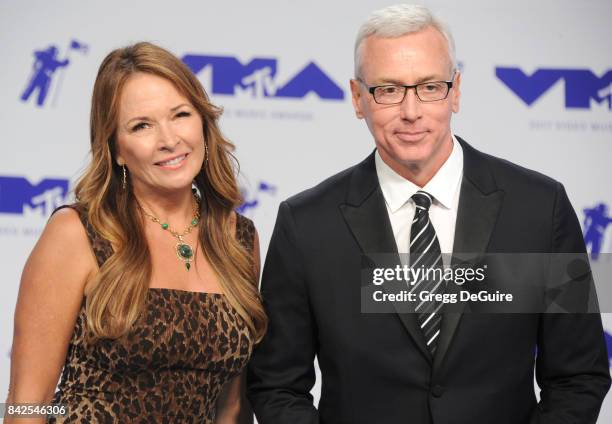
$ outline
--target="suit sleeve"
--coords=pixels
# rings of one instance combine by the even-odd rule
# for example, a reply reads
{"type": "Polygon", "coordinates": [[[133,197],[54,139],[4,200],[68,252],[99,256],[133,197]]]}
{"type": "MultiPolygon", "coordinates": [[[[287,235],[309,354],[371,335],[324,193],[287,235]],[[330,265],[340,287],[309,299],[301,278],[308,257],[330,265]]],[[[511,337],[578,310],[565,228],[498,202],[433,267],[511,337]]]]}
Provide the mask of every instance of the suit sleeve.
{"type": "MultiPolygon", "coordinates": [[[[536,364],[536,378],[541,390],[536,422],[545,424],[560,423],[596,423],[601,405],[610,385],[609,365],[601,318],[598,313],[584,313],[580,314],[542,314],[538,334],[538,352],[536,364]]],[[[553,218],[552,253],[587,253],[578,220],[562,185],[558,183],[553,218]]]]}
{"type": "Polygon", "coordinates": [[[309,392],[315,383],[314,361],[316,350],[316,333],[309,302],[303,260],[297,238],[295,225],[288,202],[282,202],[280,207],[264,266],[261,288],[264,306],[269,318],[268,330],[260,345],[256,348],[249,364],[248,381],[248,396],[260,424],[310,424],[319,422],[318,413],[313,404],[313,399],[309,392]]]}

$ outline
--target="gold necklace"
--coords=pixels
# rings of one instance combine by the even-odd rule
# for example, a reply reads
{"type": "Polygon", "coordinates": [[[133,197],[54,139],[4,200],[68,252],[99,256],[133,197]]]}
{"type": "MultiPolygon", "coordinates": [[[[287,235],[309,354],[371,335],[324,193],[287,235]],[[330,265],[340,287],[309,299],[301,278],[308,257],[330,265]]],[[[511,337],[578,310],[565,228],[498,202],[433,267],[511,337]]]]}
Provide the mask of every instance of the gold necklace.
{"type": "Polygon", "coordinates": [[[193,228],[196,227],[200,219],[200,210],[197,196],[194,194],[195,201],[193,218],[187,227],[180,234],[167,223],[161,222],[162,221],[150,213],[149,213],[139,204],[138,204],[144,215],[151,219],[155,223],[159,224],[164,231],[169,231],[172,236],[176,238],[178,242],[175,247],[175,251],[179,259],[185,262],[185,266],[188,272],[191,266],[191,262],[193,258],[194,252],[193,248],[188,243],[184,241],[183,237],[190,233],[193,228]]]}

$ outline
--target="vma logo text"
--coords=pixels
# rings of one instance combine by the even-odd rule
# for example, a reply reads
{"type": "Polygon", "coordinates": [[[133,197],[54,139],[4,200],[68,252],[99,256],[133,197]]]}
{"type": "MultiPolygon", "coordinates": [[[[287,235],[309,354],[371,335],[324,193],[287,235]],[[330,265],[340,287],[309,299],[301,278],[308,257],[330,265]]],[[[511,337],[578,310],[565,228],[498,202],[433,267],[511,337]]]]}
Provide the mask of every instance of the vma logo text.
{"type": "Polygon", "coordinates": [[[337,100],[344,100],[344,92],[324,71],[313,62],[309,63],[288,81],[284,83],[278,83],[275,78],[277,71],[277,59],[271,58],[255,58],[244,64],[234,57],[230,56],[216,56],[187,54],[182,59],[196,75],[206,69],[210,69],[212,76],[212,85],[210,89],[213,94],[235,95],[237,90],[251,93],[253,97],[261,98],[268,97],[300,99],[312,92],[322,99],[337,100]]]}
{"type": "Polygon", "coordinates": [[[552,69],[548,68],[538,69],[529,76],[519,68],[511,67],[496,67],[496,76],[529,107],[561,79],[565,82],[565,107],[569,109],[590,109],[593,102],[608,104],[608,110],[612,110],[612,70],[608,70],[600,78],[589,69],[552,69]]]}
{"type": "Polygon", "coordinates": [[[85,44],[76,40],[72,40],[68,46],[65,54],[63,58],[59,58],[59,50],[57,46],[51,45],[44,49],[33,51],[34,61],[32,66],[32,70],[25,88],[20,97],[21,101],[26,102],[34,95],[36,99],[36,106],[43,107],[48,99],[47,97],[54,78],[55,79],[53,99],[52,102],[55,106],[63,81],[64,71],[71,64],[70,56],[71,52],[77,52],[81,54],[87,54],[89,47],[85,44]]]}
{"type": "Polygon", "coordinates": [[[18,214],[23,215],[29,212],[37,211],[42,216],[49,216],[54,209],[62,205],[66,201],[69,189],[69,179],[44,179],[37,184],[31,184],[25,177],[20,177],[0,176],[0,213],[7,214],[18,214]]]}

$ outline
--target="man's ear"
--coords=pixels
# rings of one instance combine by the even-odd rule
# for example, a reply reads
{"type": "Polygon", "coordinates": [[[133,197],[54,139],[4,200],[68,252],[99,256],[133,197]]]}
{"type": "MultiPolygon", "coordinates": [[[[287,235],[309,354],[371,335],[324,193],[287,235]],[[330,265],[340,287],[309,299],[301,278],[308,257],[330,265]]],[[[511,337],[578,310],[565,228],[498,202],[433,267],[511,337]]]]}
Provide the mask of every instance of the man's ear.
{"type": "Polygon", "coordinates": [[[460,99],[461,91],[460,93],[461,73],[458,71],[456,71],[456,75],[453,83],[452,92],[453,90],[451,101],[452,110],[454,113],[458,113],[460,108],[460,99]]]}
{"type": "Polygon", "coordinates": [[[352,96],[352,101],[356,115],[358,119],[363,119],[364,117],[363,113],[361,109],[361,96],[362,94],[360,90],[360,82],[355,79],[351,79],[350,84],[352,96]]]}

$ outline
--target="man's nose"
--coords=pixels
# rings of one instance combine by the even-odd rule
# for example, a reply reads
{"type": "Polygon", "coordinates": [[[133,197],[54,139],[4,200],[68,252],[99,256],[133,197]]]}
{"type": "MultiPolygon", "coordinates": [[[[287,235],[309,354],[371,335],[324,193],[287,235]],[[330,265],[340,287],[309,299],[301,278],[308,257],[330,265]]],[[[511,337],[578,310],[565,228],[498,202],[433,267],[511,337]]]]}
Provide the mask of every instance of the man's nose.
{"type": "Polygon", "coordinates": [[[401,119],[409,121],[415,121],[420,118],[422,113],[421,108],[422,107],[421,102],[417,96],[415,88],[408,88],[403,100],[400,104],[400,115],[401,119]]]}

